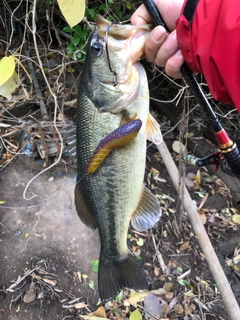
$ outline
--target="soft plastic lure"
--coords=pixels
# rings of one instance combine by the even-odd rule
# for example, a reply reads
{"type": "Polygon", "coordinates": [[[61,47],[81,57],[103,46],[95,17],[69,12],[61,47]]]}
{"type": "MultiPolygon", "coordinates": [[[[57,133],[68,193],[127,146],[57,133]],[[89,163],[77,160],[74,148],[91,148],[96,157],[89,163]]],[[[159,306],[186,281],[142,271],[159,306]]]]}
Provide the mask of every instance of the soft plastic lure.
{"type": "Polygon", "coordinates": [[[101,164],[111,151],[116,148],[123,146],[135,138],[140,130],[143,122],[139,119],[135,119],[123,124],[103,139],[102,139],[97,147],[93,153],[87,165],[86,170],[86,174],[92,174],[97,171],[101,164]]]}

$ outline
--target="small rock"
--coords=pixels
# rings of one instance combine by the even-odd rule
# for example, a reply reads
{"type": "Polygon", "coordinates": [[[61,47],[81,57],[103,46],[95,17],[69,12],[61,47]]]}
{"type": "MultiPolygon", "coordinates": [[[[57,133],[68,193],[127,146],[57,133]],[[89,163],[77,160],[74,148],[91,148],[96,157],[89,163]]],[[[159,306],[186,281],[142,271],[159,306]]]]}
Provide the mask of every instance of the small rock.
{"type": "Polygon", "coordinates": [[[19,229],[15,231],[14,235],[18,236],[22,234],[22,231],[19,229]]]}

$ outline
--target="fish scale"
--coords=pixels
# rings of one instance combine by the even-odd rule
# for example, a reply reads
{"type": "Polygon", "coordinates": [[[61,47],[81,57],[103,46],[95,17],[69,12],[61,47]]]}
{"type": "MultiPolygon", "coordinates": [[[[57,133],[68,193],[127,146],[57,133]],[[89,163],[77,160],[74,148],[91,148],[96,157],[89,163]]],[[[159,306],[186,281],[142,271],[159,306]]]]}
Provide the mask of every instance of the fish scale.
{"type": "MultiPolygon", "coordinates": [[[[105,37],[101,31],[110,22],[98,17],[97,26],[90,37],[86,58],[80,80],[79,87],[77,115],[77,154],[78,176],[75,191],[75,202],[77,211],[80,218],[85,224],[94,229],[98,229],[101,245],[99,265],[98,283],[100,298],[104,301],[114,298],[124,286],[135,289],[148,289],[145,273],[135,256],[130,252],[127,246],[127,237],[130,218],[134,226],[134,216],[136,215],[135,228],[142,227],[146,229],[156,223],[161,213],[159,202],[152,194],[143,188],[143,182],[145,169],[146,151],[147,125],[149,114],[149,96],[147,78],[143,67],[136,61],[131,64],[129,44],[123,39],[115,41],[115,33],[112,37],[109,30],[109,53],[113,70],[119,75],[117,86],[112,86],[113,76],[109,70],[104,43],[105,37]],[[128,121],[132,118],[139,118],[143,123],[137,135],[123,146],[116,148],[111,151],[93,174],[86,173],[86,168],[100,142],[121,126],[123,121],[128,121]],[[151,214],[150,224],[144,225],[149,219],[140,217],[143,213],[146,215],[151,214]],[[126,73],[129,77],[125,82],[123,68],[127,68],[126,73]],[[103,50],[100,55],[95,54],[99,48],[103,50]],[[125,50],[123,56],[121,50],[125,50]],[[141,204],[141,198],[145,200],[141,204]]],[[[118,25],[114,30],[122,32],[122,28],[118,25]]],[[[135,27],[132,31],[137,32],[139,27],[135,27]]],[[[144,39],[140,39],[143,44],[146,34],[144,39]]]]}

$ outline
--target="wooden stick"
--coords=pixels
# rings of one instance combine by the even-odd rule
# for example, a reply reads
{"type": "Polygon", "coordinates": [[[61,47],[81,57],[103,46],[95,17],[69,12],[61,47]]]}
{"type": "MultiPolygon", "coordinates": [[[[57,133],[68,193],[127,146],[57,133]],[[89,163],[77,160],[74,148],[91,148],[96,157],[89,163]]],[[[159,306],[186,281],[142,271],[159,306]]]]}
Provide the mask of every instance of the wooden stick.
{"type": "MultiPolygon", "coordinates": [[[[184,185],[183,190],[184,197],[185,198],[181,199],[185,210],[187,214],[196,236],[207,261],[210,270],[214,278],[221,295],[227,311],[231,320],[240,320],[240,310],[237,302],[224,272],[222,268],[208,236],[197,211],[196,205],[191,198],[188,191],[184,185]]],[[[169,174],[178,193],[180,196],[182,194],[179,188],[180,175],[178,170],[166,145],[164,141],[160,144],[157,147],[164,162],[169,174]]]]}

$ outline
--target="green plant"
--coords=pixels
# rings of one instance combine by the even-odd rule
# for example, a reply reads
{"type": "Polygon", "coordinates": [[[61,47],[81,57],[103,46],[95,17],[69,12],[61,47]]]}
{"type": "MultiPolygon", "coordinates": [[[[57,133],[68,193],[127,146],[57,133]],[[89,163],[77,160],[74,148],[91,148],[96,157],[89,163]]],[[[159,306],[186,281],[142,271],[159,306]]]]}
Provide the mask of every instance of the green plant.
{"type": "Polygon", "coordinates": [[[72,39],[70,43],[67,47],[67,55],[71,57],[74,60],[84,60],[84,57],[82,52],[80,51],[82,50],[91,31],[91,29],[88,25],[85,29],[80,25],[77,25],[72,28],[68,26],[64,27],[63,31],[72,35],[72,39]]]}

